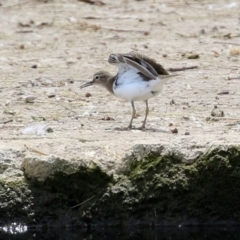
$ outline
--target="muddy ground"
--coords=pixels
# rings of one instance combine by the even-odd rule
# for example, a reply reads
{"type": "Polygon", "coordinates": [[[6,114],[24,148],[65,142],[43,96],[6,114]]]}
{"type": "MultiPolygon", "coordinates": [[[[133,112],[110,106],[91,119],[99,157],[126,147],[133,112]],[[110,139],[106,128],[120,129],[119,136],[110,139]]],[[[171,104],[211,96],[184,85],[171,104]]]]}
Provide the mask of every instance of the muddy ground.
{"type": "MultiPolygon", "coordinates": [[[[39,157],[53,154],[67,159],[78,158],[96,162],[106,170],[113,171],[121,164],[121,159],[134,145],[142,143],[146,144],[161,143],[190,151],[195,148],[204,149],[210,145],[229,144],[238,144],[240,127],[239,85],[240,79],[240,4],[234,1],[163,1],[116,1],[106,0],[94,5],[77,0],[35,1],[2,1],[0,8],[0,125],[1,149],[18,149],[39,157]],[[149,102],[150,112],[145,131],[136,130],[120,131],[114,128],[128,126],[131,114],[131,107],[129,103],[111,95],[104,89],[93,87],[80,90],[80,85],[91,79],[96,70],[105,69],[115,75],[117,68],[107,63],[108,55],[115,52],[123,53],[136,50],[155,59],[167,69],[194,66],[199,68],[178,72],[180,76],[171,79],[165,86],[163,93],[149,102]],[[36,131],[36,126],[50,130],[50,132],[36,131]],[[210,116],[214,107],[219,118],[210,116]],[[200,56],[194,60],[190,58],[194,55],[200,56]],[[31,125],[35,130],[25,129],[31,125]],[[174,133],[175,127],[178,133],[174,133]],[[87,97],[88,92],[91,96],[87,97]]],[[[144,117],[145,104],[137,101],[136,106],[139,115],[134,121],[134,126],[139,127],[144,117]]]]}

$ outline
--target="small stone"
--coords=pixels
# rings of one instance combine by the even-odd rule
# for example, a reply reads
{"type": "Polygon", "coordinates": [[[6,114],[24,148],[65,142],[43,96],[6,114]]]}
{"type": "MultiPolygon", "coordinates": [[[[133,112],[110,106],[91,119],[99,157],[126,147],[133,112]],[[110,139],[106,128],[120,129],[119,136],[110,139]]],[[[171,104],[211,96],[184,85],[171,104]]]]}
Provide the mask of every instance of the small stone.
{"type": "Polygon", "coordinates": [[[225,38],[231,39],[232,38],[232,34],[230,33],[223,35],[224,39],[225,38]]]}
{"type": "Polygon", "coordinates": [[[49,97],[47,98],[52,98],[56,96],[56,94],[52,93],[51,93],[47,95],[49,97]]]}
{"type": "Polygon", "coordinates": [[[101,120],[110,121],[114,121],[114,118],[108,116],[104,116],[106,117],[101,118],[101,120]]]}
{"type": "Polygon", "coordinates": [[[54,81],[51,79],[47,77],[39,77],[41,78],[37,78],[36,81],[37,83],[42,85],[45,86],[53,86],[54,81]]]}
{"type": "Polygon", "coordinates": [[[215,108],[215,110],[214,108],[211,112],[211,116],[214,117],[224,117],[224,115],[225,115],[223,111],[215,108]]]}
{"type": "Polygon", "coordinates": [[[36,69],[37,67],[37,65],[35,64],[30,67],[36,69]]]}
{"type": "Polygon", "coordinates": [[[69,19],[68,20],[72,23],[76,23],[77,21],[78,20],[74,17],[69,17],[69,19]]]}
{"type": "Polygon", "coordinates": [[[216,95],[225,95],[229,94],[229,91],[223,91],[221,92],[220,92],[216,95]]]}
{"type": "Polygon", "coordinates": [[[30,97],[26,97],[25,102],[28,103],[34,103],[34,101],[36,98],[32,96],[28,96],[30,97]]]}
{"type": "Polygon", "coordinates": [[[49,133],[53,133],[55,131],[50,127],[45,130],[49,133]]]}
{"type": "Polygon", "coordinates": [[[74,83],[74,80],[72,79],[66,79],[66,82],[72,84],[74,83]]]}
{"type": "Polygon", "coordinates": [[[14,115],[17,113],[11,110],[4,110],[4,112],[5,114],[14,115]]]}
{"type": "Polygon", "coordinates": [[[5,103],[5,107],[6,106],[10,105],[11,101],[9,100],[8,99],[5,103]]]}
{"type": "Polygon", "coordinates": [[[185,134],[186,135],[190,135],[190,132],[186,131],[185,134]]]}
{"type": "Polygon", "coordinates": [[[213,50],[212,51],[214,55],[214,57],[219,57],[219,53],[217,51],[213,50]]]}
{"type": "Polygon", "coordinates": [[[189,57],[186,58],[191,59],[198,59],[200,57],[199,54],[194,53],[187,56],[189,57]]]}
{"type": "Polygon", "coordinates": [[[177,134],[178,133],[178,129],[176,128],[175,128],[170,131],[174,134],[177,134]]]}
{"type": "Polygon", "coordinates": [[[86,93],[85,96],[86,97],[88,98],[92,96],[91,93],[86,93]]]}
{"type": "Polygon", "coordinates": [[[230,53],[230,55],[234,56],[235,55],[239,55],[240,53],[240,49],[236,47],[232,47],[234,48],[231,48],[230,53]]]}
{"type": "Polygon", "coordinates": [[[218,30],[217,26],[215,26],[212,28],[212,32],[217,32],[218,30]]]}
{"type": "Polygon", "coordinates": [[[40,115],[40,117],[32,116],[32,119],[35,121],[46,121],[46,118],[45,117],[41,117],[40,115]]]}

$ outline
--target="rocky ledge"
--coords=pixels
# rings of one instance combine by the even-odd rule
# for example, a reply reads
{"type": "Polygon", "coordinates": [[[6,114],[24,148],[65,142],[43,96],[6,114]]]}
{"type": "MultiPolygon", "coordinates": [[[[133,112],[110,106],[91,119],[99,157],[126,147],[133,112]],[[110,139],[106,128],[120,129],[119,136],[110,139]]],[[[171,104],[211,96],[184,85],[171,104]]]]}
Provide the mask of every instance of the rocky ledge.
{"type": "Polygon", "coordinates": [[[41,158],[26,155],[24,151],[9,149],[2,149],[0,153],[0,226],[16,223],[41,226],[68,226],[119,225],[144,224],[148,225],[167,224],[202,224],[239,223],[240,217],[240,147],[223,145],[209,148],[204,151],[198,151],[198,149],[191,149],[184,153],[176,149],[172,149],[167,145],[155,144],[143,145],[135,145],[130,152],[123,158],[120,166],[112,172],[104,169],[96,163],[91,161],[86,164],[81,158],[75,159],[62,159],[56,156],[46,157],[41,155],[41,158]]]}

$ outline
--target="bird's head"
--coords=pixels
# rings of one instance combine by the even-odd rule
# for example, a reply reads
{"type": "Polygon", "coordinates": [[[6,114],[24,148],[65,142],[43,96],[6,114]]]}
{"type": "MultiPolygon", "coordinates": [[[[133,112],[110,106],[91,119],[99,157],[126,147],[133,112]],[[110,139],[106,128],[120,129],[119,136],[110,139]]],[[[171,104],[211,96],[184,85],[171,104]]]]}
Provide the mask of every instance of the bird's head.
{"type": "Polygon", "coordinates": [[[93,80],[86,83],[81,86],[80,87],[80,88],[84,88],[92,85],[103,85],[105,88],[109,78],[111,78],[111,77],[110,73],[109,73],[105,71],[100,71],[96,73],[93,76],[93,80]]]}

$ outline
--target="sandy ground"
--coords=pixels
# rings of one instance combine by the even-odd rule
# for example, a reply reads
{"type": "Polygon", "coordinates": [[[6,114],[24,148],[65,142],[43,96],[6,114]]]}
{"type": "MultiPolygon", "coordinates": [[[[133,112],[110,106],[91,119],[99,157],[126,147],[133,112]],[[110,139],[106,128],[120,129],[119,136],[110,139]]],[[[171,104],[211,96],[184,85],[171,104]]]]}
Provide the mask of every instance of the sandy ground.
{"type": "MultiPolygon", "coordinates": [[[[123,156],[136,144],[149,144],[162,143],[191,151],[196,148],[203,149],[210,145],[239,143],[240,121],[239,91],[240,73],[240,4],[235,1],[172,1],[133,1],[121,0],[117,1],[103,0],[104,5],[93,5],[76,0],[68,1],[60,0],[44,2],[35,0],[27,1],[0,0],[0,15],[0,125],[1,149],[20,149],[39,157],[55,155],[69,159],[84,159],[88,161],[97,161],[103,168],[110,169],[118,166],[123,156]],[[195,69],[179,72],[180,76],[171,79],[165,86],[163,93],[149,102],[150,112],[145,130],[117,131],[115,127],[127,127],[131,114],[130,104],[109,94],[105,89],[91,87],[80,90],[79,86],[90,79],[97,70],[104,69],[114,74],[118,70],[113,66],[109,65],[107,61],[109,54],[116,52],[125,53],[133,50],[137,50],[154,58],[167,69],[180,67],[199,66],[195,69]],[[34,124],[51,128],[53,132],[43,134],[25,130],[34,124]],[[218,122],[209,117],[215,106],[224,113],[218,122]],[[188,59],[190,54],[199,54],[199,59],[188,59]],[[90,93],[92,97],[86,97],[86,93],[90,93]],[[171,133],[176,128],[178,133],[171,133]]],[[[140,126],[144,117],[145,104],[141,102],[135,102],[139,116],[134,121],[134,126],[140,126]]]]}

